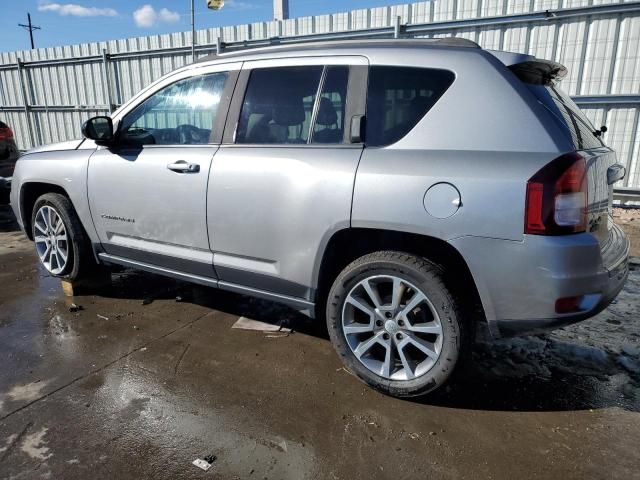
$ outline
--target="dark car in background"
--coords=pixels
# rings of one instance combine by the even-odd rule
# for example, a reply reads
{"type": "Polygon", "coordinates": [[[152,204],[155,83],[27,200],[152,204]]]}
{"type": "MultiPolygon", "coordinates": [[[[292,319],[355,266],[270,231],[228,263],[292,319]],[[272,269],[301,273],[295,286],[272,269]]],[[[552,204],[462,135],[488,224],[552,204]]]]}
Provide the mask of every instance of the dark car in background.
{"type": "Polygon", "coordinates": [[[0,121],[0,205],[8,203],[11,181],[16,162],[19,156],[19,151],[15,142],[13,131],[6,123],[0,121]]]}

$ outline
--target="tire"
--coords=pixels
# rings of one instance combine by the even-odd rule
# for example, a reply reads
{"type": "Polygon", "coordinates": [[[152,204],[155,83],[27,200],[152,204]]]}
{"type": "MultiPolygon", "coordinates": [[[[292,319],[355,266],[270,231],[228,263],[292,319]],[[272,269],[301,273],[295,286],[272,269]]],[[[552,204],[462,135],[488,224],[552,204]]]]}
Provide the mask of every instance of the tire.
{"type": "Polygon", "coordinates": [[[32,212],[31,225],[36,251],[43,266],[52,276],[63,278],[74,281],[85,277],[94,270],[97,265],[93,258],[89,241],[80,221],[69,199],[61,194],[53,193],[48,193],[39,197],[36,201],[32,212]],[[59,239],[57,248],[59,255],[51,255],[59,260],[51,260],[48,265],[43,258],[43,250],[47,251],[45,246],[53,243],[54,234],[49,236],[49,244],[37,240],[47,236],[41,229],[48,225],[43,223],[43,217],[38,214],[52,211],[55,215],[52,223],[59,225],[55,219],[56,215],[61,221],[67,238],[66,249],[62,246],[66,243],[59,239]],[[60,262],[66,252],[66,260],[61,267],[60,262]]]}
{"type": "Polygon", "coordinates": [[[379,251],[361,257],[350,264],[338,275],[328,295],[326,311],[327,325],[331,341],[346,367],[364,382],[380,392],[396,397],[413,397],[425,395],[441,387],[450,379],[463,354],[467,354],[469,333],[462,323],[459,306],[444,282],[444,270],[429,260],[405,253],[393,251],[379,251]],[[400,299],[394,306],[391,296],[397,291],[400,299]],[[377,298],[378,308],[366,285],[377,298]],[[360,360],[355,352],[360,352],[360,360]],[[413,303],[420,301],[411,309],[413,303]]]}

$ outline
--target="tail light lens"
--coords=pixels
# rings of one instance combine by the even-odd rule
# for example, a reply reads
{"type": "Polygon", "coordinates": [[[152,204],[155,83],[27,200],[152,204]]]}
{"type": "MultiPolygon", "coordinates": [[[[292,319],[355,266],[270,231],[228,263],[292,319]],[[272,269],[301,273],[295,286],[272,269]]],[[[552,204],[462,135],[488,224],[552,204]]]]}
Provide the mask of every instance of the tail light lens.
{"type": "Polygon", "coordinates": [[[525,233],[539,235],[559,235],[583,232],[587,230],[587,168],[585,159],[577,153],[571,153],[562,156],[548,164],[536,173],[527,183],[527,188],[525,214],[525,233]]]}
{"type": "Polygon", "coordinates": [[[12,138],[13,138],[14,135],[12,131],[9,127],[5,127],[7,128],[0,128],[0,141],[5,140],[12,138]]]}

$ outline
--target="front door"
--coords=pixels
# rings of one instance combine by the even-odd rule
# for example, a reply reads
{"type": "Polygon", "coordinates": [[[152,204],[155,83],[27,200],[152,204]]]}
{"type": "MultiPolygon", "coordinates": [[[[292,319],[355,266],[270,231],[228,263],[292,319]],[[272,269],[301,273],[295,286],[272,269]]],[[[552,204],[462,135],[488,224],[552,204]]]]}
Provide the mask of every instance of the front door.
{"type": "Polygon", "coordinates": [[[92,217],[104,251],[108,254],[130,260],[201,276],[215,278],[206,223],[206,194],[208,177],[212,159],[217,150],[222,127],[220,117],[226,116],[226,105],[221,100],[236,81],[233,75],[228,71],[209,71],[205,73],[174,80],[147,97],[119,120],[116,146],[109,148],[101,147],[89,158],[88,191],[92,217]]]}

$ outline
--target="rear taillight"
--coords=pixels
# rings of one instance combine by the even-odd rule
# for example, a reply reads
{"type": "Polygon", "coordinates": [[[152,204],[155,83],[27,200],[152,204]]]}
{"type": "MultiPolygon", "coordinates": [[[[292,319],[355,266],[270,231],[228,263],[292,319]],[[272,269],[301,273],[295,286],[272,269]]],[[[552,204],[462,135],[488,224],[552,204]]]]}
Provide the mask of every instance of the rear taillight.
{"type": "Polygon", "coordinates": [[[571,153],[562,156],[548,164],[536,173],[527,183],[525,214],[525,233],[540,235],[559,235],[583,232],[587,229],[587,168],[585,159],[577,153],[571,153]]]}
{"type": "Polygon", "coordinates": [[[7,128],[0,128],[0,141],[5,140],[12,138],[13,138],[14,134],[10,128],[6,127],[7,128]]]}

